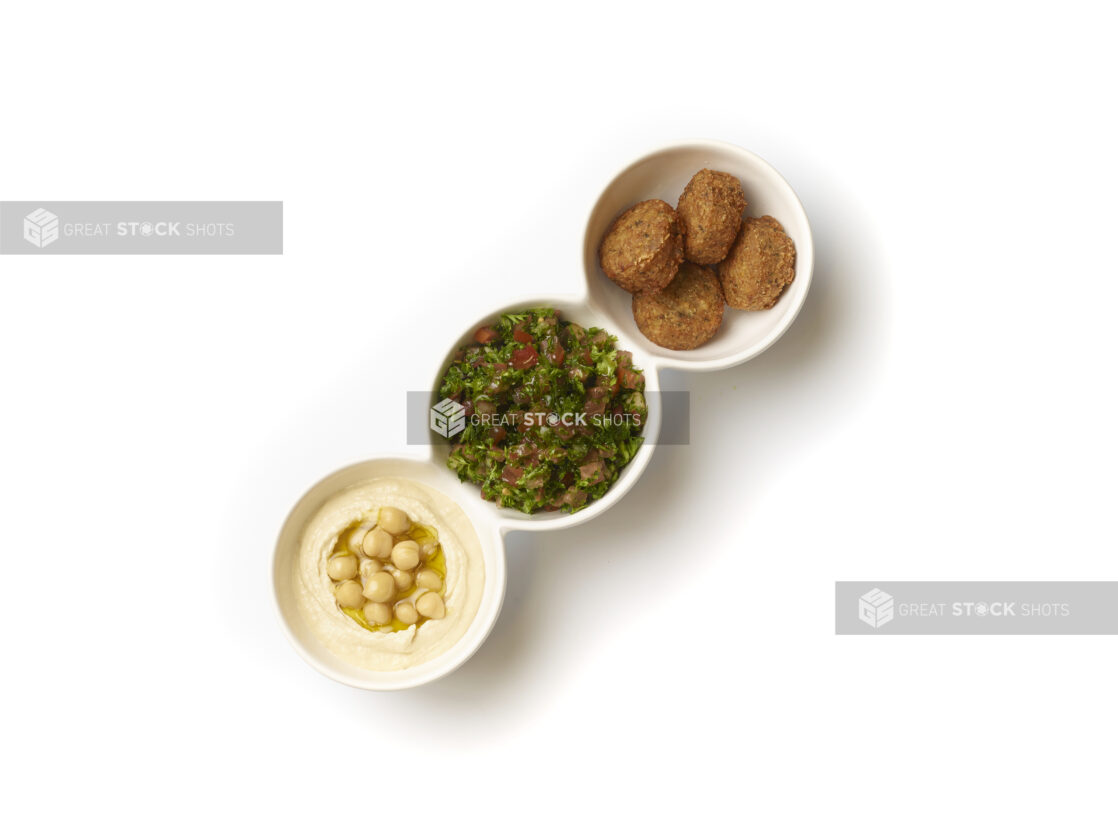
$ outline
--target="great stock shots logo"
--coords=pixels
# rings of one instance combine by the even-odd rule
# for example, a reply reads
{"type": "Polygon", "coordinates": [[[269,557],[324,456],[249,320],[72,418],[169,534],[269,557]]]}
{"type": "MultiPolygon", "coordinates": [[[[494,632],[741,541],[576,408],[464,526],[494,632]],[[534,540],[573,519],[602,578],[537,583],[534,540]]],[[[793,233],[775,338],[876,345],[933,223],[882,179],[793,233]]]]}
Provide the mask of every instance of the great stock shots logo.
{"type": "Polygon", "coordinates": [[[447,397],[430,408],[430,428],[444,438],[450,438],[462,431],[466,424],[465,407],[447,397]]]}
{"type": "Polygon", "coordinates": [[[894,614],[894,598],[877,587],[862,595],[858,602],[858,616],[861,621],[875,628],[879,627],[893,620],[894,614]]]}
{"type": "Polygon", "coordinates": [[[0,255],[110,255],[133,254],[149,255],[220,254],[282,254],[282,201],[58,201],[0,201],[0,255]]]}
{"type": "Polygon", "coordinates": [[[639,413],[621,413],[603,415],[580,412],[566,412],[559,414],[551,412],[514,410],[506,413],[493,412],[468,414],[465,406],[449,398],[445,398],[429,409],[429,427],[442,437],[449,439],[465,429],[467,424],[493,428],[505,428],[513,426],[523,429],[538,427],[575,429],[630,423],[637,427],[643,426],[644,417],[639,413]]]}
{"type": "Polygon", "coordinates": [[[882,581],[857,580],[835,582],[835,617],[836,635],[1118,635],[1118,581],[882,581]]]}
{"type": "Polygon", "coordinates": [[[23,236],[26,241],[39,248],[43,248],[51,244],[59,238],[59,221],[58,216],[43,208],[39,208],[25,216],[23,226],[23,236]]]}

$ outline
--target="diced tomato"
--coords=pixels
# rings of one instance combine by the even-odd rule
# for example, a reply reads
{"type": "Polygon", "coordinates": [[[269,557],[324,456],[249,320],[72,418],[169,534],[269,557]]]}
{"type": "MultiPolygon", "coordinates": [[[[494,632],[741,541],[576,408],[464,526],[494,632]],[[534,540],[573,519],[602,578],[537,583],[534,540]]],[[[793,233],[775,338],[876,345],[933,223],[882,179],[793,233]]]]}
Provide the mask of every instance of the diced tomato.
{"type": "Polygon", "coordinates": [[[485,393],[494,396],[504,393],[510,387],[506,382],[499,378],[488,380],[484,388],[485,393]]]}
{"type": "Polygon", "coordinates": [[[554,337],[549,337],[543,341],[541,346],[544,353],[552,364],[556,366],[561,366],[565,358],[565,351],[559,341],[554,337]]]}
{"type": "Polygon", "coordinates": [[[538,354],[534,348],[526,346],[513,352],[511,359],[512,368],[520,370],[527,369],[535,366],[538,361],[538,354]]]}
{"type": "Polygon", "coordinates": [[[573,507],[578,507],[585,503],[588,495],[586,491],[574,488],[570,488],[564,493],[560,499],[561,503],[570,505],[573,507]]]}
{"type": "Polygon", "coordinates": [[[535,443],[529,442],[523,442],[513,447],[509,452],[510,456],[531,465],[537,464],[539,460],[539,448],[535,443]]]}
{"type": "Polygon", "coordinates": [[[497,339],[499,335],[495,328],[484,326],[476,330],[474,337],[475,341],[484,345],[486,345],[497,339]]]}
{"type": "Polygon", "coordinates": [[[586,390],[586,396],[589,401],[590,400],[606,399],[608,390],[604,387],[595,383],[595,385],[586,390]]]}
{"type": "Polygon", "coordinates": [[[637,389],[644,383],[644,377],[642,373],[636,372],[629,368],[621,367],[618,371],[618,378],[620,383],[623,388],[632,390],[637,389]]]}
{"type": "Polygon", "coordinates": [[[567,441],[574,437],[575,433],[575,428],[571,426],[566,425],[561,422],[550,429],[555,435],[555,436],[564,441],[567,441]]]}
{"type": "Polygon", "coordinates": [[[606,407],[606,400],[603,398],[595,399],[593,398],[586,401],[584,405],[584,411],[589,416],[601,415],[605,413],[606,407]]]}
{"type": "Polygon", "coordinates": [[[528,333],[518,328],[513,331],[512,338],[516,341],[525,345],[531,344],[533,340],[532,336],[528,333]]]}
{"type": "Polygon", "coordinates": [[[507,437],[507,431],[504,426],[496,425],[491,427],[490,426],[489,434],[493,442],[498,443],[502,442],[507,437]]]}
{"type": "Polygon", "coordinates": [[[590,481],[591,484],[595,484],[603,479],[604,463],[600,461],[596,461],[581,465],[579,469],[581,477],[590,481]]]}
{"type": "Polygon", "coordinates": [[[524,473],[523,469],[507,465],[503,469],[501,479],[508,484],[515,486],[524,473]]]}

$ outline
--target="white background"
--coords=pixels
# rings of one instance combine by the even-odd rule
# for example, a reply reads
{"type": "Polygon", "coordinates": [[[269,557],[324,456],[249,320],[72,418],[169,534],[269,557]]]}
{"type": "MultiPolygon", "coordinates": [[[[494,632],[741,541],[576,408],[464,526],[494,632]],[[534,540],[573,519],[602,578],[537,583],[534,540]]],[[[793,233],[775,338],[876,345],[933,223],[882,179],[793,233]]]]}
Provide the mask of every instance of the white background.
{"type": "Polygon", "coordinates": [[[1094,5],[833,3],[415,5],[376,12],[318,2],[295,14],[277,4],[9,3],[0,32],[4,92],[2,199],[280,199],[286,204],[283,257],[0,257],[3,561],[3,830],[49,832],[106,820],[115,832],[308,829],[408,833],[722,829],[755,833],[1113,833],[1117,684],[1114,638],[863,638],[832,635],[835,579],[1114,579],[1116,212],[1113,30],[1094,5]],[[271,609],[268,560],[278,525],[299,493],[326,472],[379,451],[403,450],[402,392],[424,387],[460,323],[520,295],[578,292],[584,215],[614,170],[658,143],[697,135],[735,142],[770,160],[799,192],[816,232],[815,283],[799,321],[770,352],[737,369],[670,380],[693,392],[692,445],[659,450],[642,483],[609,514],[572,531],[511,539],[507,605],[487,645],[452,677],[409,694],[359,693],[315,674],[285,643],[271,609]]]}

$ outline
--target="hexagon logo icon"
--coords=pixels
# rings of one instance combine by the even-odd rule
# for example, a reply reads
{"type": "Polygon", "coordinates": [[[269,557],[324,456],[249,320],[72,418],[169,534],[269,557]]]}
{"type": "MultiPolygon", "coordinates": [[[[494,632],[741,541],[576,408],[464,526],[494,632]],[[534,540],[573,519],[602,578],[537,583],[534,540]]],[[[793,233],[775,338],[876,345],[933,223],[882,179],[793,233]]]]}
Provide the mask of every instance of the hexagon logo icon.
{"type": "Polygon", "coordinates": [[[26,241],[39,248],[44,248],[58,239],[59,235],[59,222],[57,216],[42,207],[28,214],[24,219],[23,230],[23,236],[26,241]]]}
{"type": "Polygon", "coordinates": [[[465,409],[462,405],[446,397],[430,409],[430,428],[443,437],[449,439],[463,430],[466,422],[465,409]]]}
{"type": "Polygon", "coordinates": [[[858,614],[860,620],[872,627],[877,628],[893,620],[894,614],[894,598],[876,587],[860,597],[858,604],[858,614]]]}

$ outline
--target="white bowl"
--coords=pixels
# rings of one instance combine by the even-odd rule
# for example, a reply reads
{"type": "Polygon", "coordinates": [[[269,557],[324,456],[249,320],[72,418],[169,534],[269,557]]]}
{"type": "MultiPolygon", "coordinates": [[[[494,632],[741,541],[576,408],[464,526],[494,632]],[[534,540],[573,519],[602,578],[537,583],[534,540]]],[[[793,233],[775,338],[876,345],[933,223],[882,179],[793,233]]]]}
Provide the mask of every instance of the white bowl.
{"type": "MultiPolygon", "coordinates": [[[[282,627],[293,646],[309,664],[324,675],[351,686],[372,690],[397,690],[421,685],[448,674],[468,659],[484,641],[494,625],[502,604],[506,582],[506,566],[503,533],[491,515],[471,513],[465,509],[471,498],[448,469],[435,466],[430,457],[414,458],[393,456],[376,458],[349,466],[330,474],[310,488],[297,502],[282,526],[276,547],[273,564],[273,589],[282,627]],[[301,616],[295,600],[297,565],[301,536],[310,520],[328,499],[351,487],[375,478],[396,478],[414,481],[441,492],[459,504],[473,525],[483,555],[485,578],[479,609],[463,637],[446,653],[423,664],[396,671],[372,671],[354,666],[338,658],[315,636],[301,616]]],[[[458,532],[463,539],[468,539],[469,532],[458,532]]]]}
{"type": "Polygon", "coordinates": [[[794,191],[775,169],[750,151],[723,142],[708,140],[691,140],[663,146],[643,156],[621,170],[606,187],[589,214],[583,244],[583,264],[588,283],[589,303],[613,323],[620,342],[651,355],[660,366],[692,370],[714,370],[736,365],[759,355],[784,333],[800,311],[810,286],[814,259],[811,231],[805,212],[794,191]],[[696,349],[679,351],[658,347],[638,331],[631,312],[631,295],[613,283],[600,271],[598,247],[611,222],[623,211],[642,200],[659,198],[673,206],[690,178],[703,167],[728,172],[741,180],[747,202],[746,216],[771,215],[779,221],[796,246],[796,277],[771,310],[748,313],[727,308],[721,329],[711,341],[696,349]]]}
{"type": "Polygon", "coordinates": [[[757,356],[782,335],[800,310],[810,284],[813,256],[810,228],[799,200],[778,173],[756,155],[723,142],[690,141],[659,148],[622,169],[604,190],[590,213],[583,243],[583,261],[589,290],[585,298],[533,298],[508,304],[466,324],[438,367],[430,390],[436,392],[454,351],[471,341],[478,326],[494,323],[501,314],[542,306],[558,308],[566,319],[584,326],[600,326],[618,337],[618,346],[633,353],[634,365],[644,370],[649,417],[643,433],[645,442],[604,496],[576,513],[546,512],[529,515],[482,500],[477,486],[463,482],[445,465],[450,446],[436,442],[414,456],[387,456],[351,465],[324,478],[299,499],[280,532],[273,563],[273,587],[281,624],[298,653],[319,672],[347,685],[372,690],[395,690],[421,685],[451,673],[478,649],[494,626],[503,601],[506,575],[504,535],[511,530],[546,531],[574,526],[599,516],[622,499],[646,470],[661,432],[662,415],[658,373],[664,368],[706,370],[726,368],[757,356]],[[463,638],[446,653],[419,666],[398,671],[372,672],[344,663],[319,642],[303,622],[294,603],[294,570],[302,530],[327,499],[351,486],[380,476],[411,479],[443,493],[459,505],[474,527],[484,554],[486,577],[480,609],[463,638]],[[689,177],[704,167],[730,172],[742,180],[751,215],[770,214],[782,223],[797,246],[796,277],[775,306],[764,313],[727,310],[721,331],[709,344],[687,352],[662,349],[641,336],[631,316],[631,296],[606,278],[598,266],[597,249],[607,227],[620,212],[643,199],[660,198],[674,205],[689,177]]]}
{"type": "MultiPolygon", "coordinates": [[[[643,431],[644,442],[604,496],[574,513],[555,511],[527,515],[514,509],[501,508],[492,503],[483,501],[484,510],[494,516],[502,530],[544,531],[566,528],[595,518],[617,503],[631,488],[643,473],[650,461],[661,426],[661,406],[657,363],[639,347],[630,346],[619,339],[618,348],[632,349],[634,366],[644,371],[649,416],[643,431]]],[[[544,306],[559,309],[564,319],[586,327],[595,326],[603,327],[616,335],[616,324],[588,305],[585,299],[551,297],[524,300],[503,307],[470,324],[463,332],[462,337],[450,347],[432,383],[431,390],[436,393],[453,354],[460,347],[472,341],[474,332],[481,326],[494,324],[502,314],[544,306]]],[[[434,461],[445,469],[450,445],[436,442],[432,449],[434,461]]]]}

